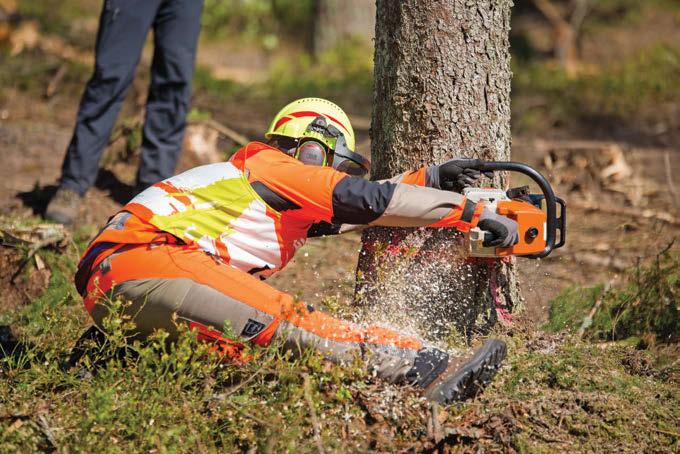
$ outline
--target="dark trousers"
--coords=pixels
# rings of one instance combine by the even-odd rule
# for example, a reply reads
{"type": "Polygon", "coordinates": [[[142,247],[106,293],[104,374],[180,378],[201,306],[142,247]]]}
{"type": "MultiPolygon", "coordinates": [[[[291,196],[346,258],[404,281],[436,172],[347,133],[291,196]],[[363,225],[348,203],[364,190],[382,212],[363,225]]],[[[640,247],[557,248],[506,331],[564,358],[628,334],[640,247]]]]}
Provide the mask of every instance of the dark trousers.
{"type": "Polygon", "coordinates": [[[191,95],[191,87],[203,0],[105,0],[100,20],[95,52],[95,69],[82,97],[75,128],[62,168],[61,186],[83,194],[95,183],[100,159],[105,149],[124,98],[133,79],[148,31],[154,28],[154,51],[141,150],[141,159],[137,177],[138,185],[149,185],[173,175],[181,147],[191,95]]]}

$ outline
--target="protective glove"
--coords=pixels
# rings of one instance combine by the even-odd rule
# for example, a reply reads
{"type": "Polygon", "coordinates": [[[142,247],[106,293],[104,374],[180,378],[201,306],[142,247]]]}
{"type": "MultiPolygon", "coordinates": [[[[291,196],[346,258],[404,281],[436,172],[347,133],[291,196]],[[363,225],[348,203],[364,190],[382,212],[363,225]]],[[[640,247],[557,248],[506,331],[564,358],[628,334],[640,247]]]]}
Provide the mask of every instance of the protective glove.
{"type": "Polygon", "coordinates": [[[483,245],[485,247],[493,246],[498,247],[509,247],[519,242],[518,230],[518,226],[515,221],[505,216],[499,215],[487,208],[485,208],[479,218],[477,225],[480,229],[491,233],[491,238],[485,238],[483,245]]]}
{"type": "MultiPolygon", "coordinates": [[[[436,166],[439,188],[445,190],[460,192],[466,187],[473,185],[479,178],[482,174],[479,168],[483,162],[483,160],[466,158],[457,158],[436,166]]],[[[492,172],[484,172],[484,175],[490,178],[493,176],[492,172]]]]}

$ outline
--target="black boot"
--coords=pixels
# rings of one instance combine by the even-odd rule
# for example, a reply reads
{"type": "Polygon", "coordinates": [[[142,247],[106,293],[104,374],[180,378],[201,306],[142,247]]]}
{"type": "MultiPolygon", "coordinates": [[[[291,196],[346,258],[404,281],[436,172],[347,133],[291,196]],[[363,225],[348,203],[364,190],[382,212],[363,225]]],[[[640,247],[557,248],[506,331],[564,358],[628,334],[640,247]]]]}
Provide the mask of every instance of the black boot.
{"type": "Polygon", "coordinates": [[[445,370],[430,383],[425,386],[423,394],[427,399],[435,402],[447,404],[472,398],[479,394],[495,375],[506,356],[506,345],[503,341],[496,339],[489,339],[476,351],[457,356],[450,356],[445,370]]]}

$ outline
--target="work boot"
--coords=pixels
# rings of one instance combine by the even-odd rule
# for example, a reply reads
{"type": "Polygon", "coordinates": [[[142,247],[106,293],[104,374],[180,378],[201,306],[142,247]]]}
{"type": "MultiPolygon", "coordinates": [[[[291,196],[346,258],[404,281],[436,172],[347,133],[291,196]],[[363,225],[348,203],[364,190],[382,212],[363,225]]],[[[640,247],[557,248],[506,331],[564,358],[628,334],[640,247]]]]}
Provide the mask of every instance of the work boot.
{"type": "Polygon", "coordinates": [[[503,341],[496,339],[489,339],[476,351],[457,356],[450,356],[445,370],[433,381],[425,387],[423,394],[428,400],[440,403],[447,404],[457,401],[461,401],[476,396],[489,383],[500,367],[506,356],[506,346],[503,341]]]}
{"type": "Polygon", "coordinates": [[[54,196],[50,201],[45,212],[45,219],[57,223],[67,225],[71,225],[78,213],[82,198],[78,193],[68,188],[60,187],[54,196]]]}

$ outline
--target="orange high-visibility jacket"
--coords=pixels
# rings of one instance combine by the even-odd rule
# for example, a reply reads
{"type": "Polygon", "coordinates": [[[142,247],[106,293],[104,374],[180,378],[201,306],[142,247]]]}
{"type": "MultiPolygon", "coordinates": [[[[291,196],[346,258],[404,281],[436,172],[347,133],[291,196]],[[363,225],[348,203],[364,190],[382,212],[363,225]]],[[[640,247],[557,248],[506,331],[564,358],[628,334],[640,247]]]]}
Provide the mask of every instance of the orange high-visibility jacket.
{"type": "Polygon", "coordinates": [[[141,193],[128,203],[91,244],[82,260],[89,256],[88,267],[101,260],[92,256],[112,244],[151,243],[161,235],[169,234],[182,242],[193,244],[242,271],[265,277],[283,268],[309,236],[340,232],[340,224],[412,227],[453,227],[464,232],[475,226],[484,207],[482,203],[475,204],[459,194],[427,187],[427,168],[401,175],[390,180],[375,182],[347,175],[332,168],[306,165],[267,144],[252,142],[237,152],[229,161],[197,167],[156,184],[141,193]],[[140,222],[125,222],[131,215],[138,217],[140,222]]]}

